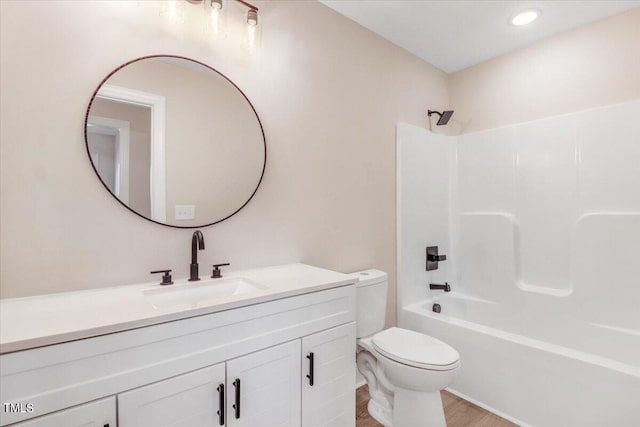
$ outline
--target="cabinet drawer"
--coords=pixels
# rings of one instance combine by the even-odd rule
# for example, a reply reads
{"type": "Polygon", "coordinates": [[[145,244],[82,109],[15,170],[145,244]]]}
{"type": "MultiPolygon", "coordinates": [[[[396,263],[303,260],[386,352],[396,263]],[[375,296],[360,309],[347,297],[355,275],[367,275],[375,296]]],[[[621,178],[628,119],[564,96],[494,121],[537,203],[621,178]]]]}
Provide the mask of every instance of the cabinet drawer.
{"type": "Polygon", "coordinates": [[[116,422],[116,397],[110,397],[104,399],[70,408],[54,413],[16,424],[13,425],[16,427],[117,427],[116,422]]]}

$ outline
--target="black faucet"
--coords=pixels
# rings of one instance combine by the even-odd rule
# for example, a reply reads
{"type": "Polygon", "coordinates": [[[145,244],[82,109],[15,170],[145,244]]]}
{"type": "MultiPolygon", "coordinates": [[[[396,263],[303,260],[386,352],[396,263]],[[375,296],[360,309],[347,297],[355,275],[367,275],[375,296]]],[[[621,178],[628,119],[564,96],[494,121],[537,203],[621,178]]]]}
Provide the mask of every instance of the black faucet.
{"type": "Polygon", "coordinates": [[[192,255],[190,267],[190,276],[189,281],[199,281],[199,268],[197,260],[197,251],[205,249],[203,234],[198,229],[193,233],[192,242],[192,255]]]}
{"type": "Polygon", "coordinates": [[[451,291],[451,287],[450,286],[446,281],[445,284],[430,284],[429,287],[432,290],[444,290],[445,292],[449,292],[451,291]]]}

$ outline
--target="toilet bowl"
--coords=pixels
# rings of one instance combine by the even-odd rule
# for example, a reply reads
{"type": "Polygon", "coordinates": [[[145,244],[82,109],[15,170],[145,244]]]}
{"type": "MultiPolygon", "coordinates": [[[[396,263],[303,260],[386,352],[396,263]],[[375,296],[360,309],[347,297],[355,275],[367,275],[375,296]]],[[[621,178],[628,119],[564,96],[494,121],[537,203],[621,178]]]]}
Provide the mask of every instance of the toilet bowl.
{"type": "Polygon", "coordinates": [[[358,345],[357,366],[359,371],[365,378],[369,388],[370,400],[368,404],[368,410],[371,416],[386,427],[435,427],[446,426],[440,391],[452,383],[460,364],[459,354],[452,347],[437,339],[417,332],[395,327],[384,330],[387,284],[387,274],[376,269],[356,273],[360,280],[357,285],[357,325],[358,345]]]}

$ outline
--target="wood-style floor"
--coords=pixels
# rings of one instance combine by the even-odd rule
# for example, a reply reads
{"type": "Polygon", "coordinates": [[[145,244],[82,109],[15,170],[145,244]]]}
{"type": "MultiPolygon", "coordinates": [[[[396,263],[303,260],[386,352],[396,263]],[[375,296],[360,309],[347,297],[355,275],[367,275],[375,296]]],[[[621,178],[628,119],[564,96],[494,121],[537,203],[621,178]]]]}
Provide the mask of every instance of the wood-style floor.
{"type": "MultiPolygon", "coordinates": [[[[512,427],[517,425],[510,422],[469,402],[458,397],[446,391],[441,391],[447,427],[512,427]]],[[[376,422],[369,414],[367,410],[367,405],[369,398],[368,389],[366,385],[359,388],[356,395],[356,427],[382,427],[382,425],[376,422]]]]}

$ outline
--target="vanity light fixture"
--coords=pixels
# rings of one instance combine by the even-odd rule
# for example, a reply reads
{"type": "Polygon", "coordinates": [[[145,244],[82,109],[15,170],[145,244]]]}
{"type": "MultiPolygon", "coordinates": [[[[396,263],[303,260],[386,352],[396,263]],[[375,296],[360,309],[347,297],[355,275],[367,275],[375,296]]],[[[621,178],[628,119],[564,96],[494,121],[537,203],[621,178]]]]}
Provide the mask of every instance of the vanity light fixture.
{"type": "MultiPolygon", "coordinates": [[[[233,11],[236,21],[239,17],[241,25],[243,7],[247,7],[246,21],[247,25],[243,31],[242,26],[232,25],[227,28],[226,24],[229,9],[233,10],[234,8],[229,8],[224,4],[225,0],[184,0],[189,3],[194,4],[199,4],[204,6],[206,19],[205,27],[205,31],[210,34],[215,39],[221,36],[226,37],[231,33],[241,37],[233,37],[239,40],[245,38],[251,52],[260,40],[260,28],[258,25],[258,7],[244,0],[232,0],[239,4],[237,11],[240,15],[233,11]]],[[[173,5],[181,0],[172,0],[173,5]]]]}
{"type": "Polygon", "coordinates": [[[516,14],[510,19],[510,23],[515,26],[521,26],[529,24],[536,20],[540,16],[541,12],[536,9],[527,9],[516,14]]]}
{"type": "MultiPolygon", "coordinates": [[[[258,7],[255,6],[243,0],[234,0],[245,6],[249,9],[247,15],[247,24],[251,27],[256,27],[258,24],[258,7]]],[[[220,11],[223,7],[223,0],[209,0],[209,4],[214,11],[220,11]]],[[[202,2],[202,0],[185,0],[190,3],[197,4],[202,2]]]]}
{"type": "Polygon", "coordinates": [[[255,6],[243,0],[235,0],[238,2],[244,5],[249,9],[247,15],[247,24],[251,27],[256,27],[258,23],[258,8],[255,6]]]}

